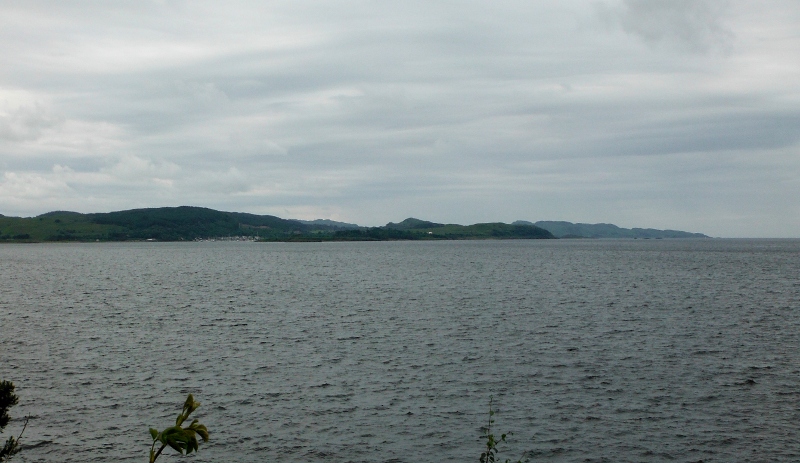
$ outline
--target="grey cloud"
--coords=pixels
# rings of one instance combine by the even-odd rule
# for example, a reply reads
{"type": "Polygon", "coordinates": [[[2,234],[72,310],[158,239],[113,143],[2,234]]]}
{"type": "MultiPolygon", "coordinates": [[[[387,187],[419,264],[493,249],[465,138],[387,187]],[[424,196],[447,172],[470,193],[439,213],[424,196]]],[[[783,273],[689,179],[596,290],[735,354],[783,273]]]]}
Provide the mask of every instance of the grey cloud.
{"type": "MultiPolygon", "coordinates": [[[[771,2],[756,9],[745,2],[673,1],[604,3],[599,9],[611,31],[598,23],[598,9],[588,0],[515,2],[495,4],[410,1],[400,4],[353,1],[310,5],[296,2],[140,2],[121,6],[106,2],[9,2],[0,8],[0,195],[4,214],[36,214],[55,208],[93,210],[187,204],[309,218],[328,218],[377,225],[411,215],[462,223],[493,220],[542,219],[619,222],[621,226],[681,228],[721,235],[735,220],[722,217],[743,217],[734,230],[761,233],[749,220],[762,212],[751,200],[726,201],[742,184],[790,218],[800,209],[785,199],[800,194],[797,183],[769,181],[799,169],[791,154],[798,149],[798,41],[790,36],[800,11],[796,3],[771,2]]],[[[761,234],[784,234],[798,224],[787,218],[786,225],[761,234]]]]}
{"type": "Polygon", "coordinates": [[[600,14],[606,21],[617,24],[626,32],[636,36],[650,44],[671,43],[685,49],[696,52],[707,52],[711,50],[729,51],[735,36],[725,23],[726,16],[730,7],[730,2],[722,0],[624,0],[622,5],[612,7],[600,3],[600,14]]]}
{"type": "Polygon", "coordinates": [[[25,106],[16,108],[8,111],[4,114],[0,111],[0,140],[5,140],[14,142],[29,141],[40,139],[43,130],[55,127],[63,122],[63,117],[56,116],[52,114],[40,105],[35,104],[32,106],[25,106]]]}

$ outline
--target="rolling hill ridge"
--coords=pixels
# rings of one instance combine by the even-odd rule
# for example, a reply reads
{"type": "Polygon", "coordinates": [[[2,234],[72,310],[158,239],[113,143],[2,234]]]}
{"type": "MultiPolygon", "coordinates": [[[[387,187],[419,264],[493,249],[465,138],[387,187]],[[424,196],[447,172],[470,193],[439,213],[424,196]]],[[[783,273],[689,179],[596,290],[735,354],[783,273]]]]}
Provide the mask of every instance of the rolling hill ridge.
{"type": "Polygon", "coordinates": [[[136,209],[104,213],[81,213],[66,211],[55,211],[28,218],[0,216],[0,242],[127,241],[185,241],[241,237],[261,241],[365,241],[388,240],[453,240],[476,239],[547,239],[577,237],[654,238],[698,238],[706,235],[668,230],[638,229],[625,229],[608,224],[574,224],[567,222],[535,222],[518,221],[511,224],[497,222],[468,225],[438,223],[409,217],[398,223],[391,222],[381,227],[361,227],[354,224],[325,220],[305,221],[285,219],[274,216],[234,212],[225,212],[201,207],[181,206],[171,207],[136,209]]]}

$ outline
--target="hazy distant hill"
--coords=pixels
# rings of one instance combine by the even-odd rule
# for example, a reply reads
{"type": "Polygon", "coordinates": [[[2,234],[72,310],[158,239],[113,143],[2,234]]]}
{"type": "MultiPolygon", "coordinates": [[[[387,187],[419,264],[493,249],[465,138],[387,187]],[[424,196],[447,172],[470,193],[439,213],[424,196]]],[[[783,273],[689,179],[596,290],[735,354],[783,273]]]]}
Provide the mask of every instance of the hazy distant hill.
{"type": "Polygon", "coordinates": [[[307,225],[318,227],[325,227],[329,228],[333,230],[338,229],[357,229],[366,228],[355,224],[335,221],[327,219],[317,219],[312,221],[304,220],[299,220],[297,221],[307,225]]]}
{"type": "Polygon", "coordinates": [[[307,225],[298,220],[284,219],[269,215],[258,215],[246,213],[232,212],[227,212],[228,215],[235,219],[240,226],[244,228],[268,230],[287,232],[293,232],[297,231],[306,232],[315,229],[315,227],[307,225]]]}
{"type": "Polygon", "coordinates": [[[650,239],[673,238],[708,238],[708,236],[700,233],[694,233],[672,230],[665,230],[634,228],[630,229],[622,228],[612,224],[594,224],[574,223],[563,221],[538,221],[534,223],[526,221],[517,221],[513,224],[522,224],[535,225],[549,231],[559,238],[581,237],[588,238],[629,238],[650,239]]]}

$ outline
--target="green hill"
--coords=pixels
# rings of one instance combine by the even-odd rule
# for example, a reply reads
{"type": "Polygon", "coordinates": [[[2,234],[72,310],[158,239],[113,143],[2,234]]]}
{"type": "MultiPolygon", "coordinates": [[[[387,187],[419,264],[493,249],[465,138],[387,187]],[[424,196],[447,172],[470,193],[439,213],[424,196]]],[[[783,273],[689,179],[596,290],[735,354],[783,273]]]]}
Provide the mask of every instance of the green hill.
{"type": "Polygon", "coordinates": [[[394,223],[390,222],[382,228],[404,230],[418,230],[436,228],[443,227],[446,225],[437,223],[426,221],[414,218],[408,218],[399,223],[394,223]]]}
{"type": "Polygon", "coordinates": [[[501,223],[482,223],[470,225],[446,224],[412,218],[408,218],[398,223],[391,222],[382,227],[365,228],[356,225],[322,220],[310,221],[287,220],[275,216],[233,212],[224,212],[202,207],[173,207],[137,209],[104,213],[85,214],[67,211],[54,211],[30,218],[11,217],[0,215],[0,242],[105,241],[149,240],[168,241],[182,241],[239,236],[246,236],[271,241],[345,241],[368,240],[454,240],[477,239],[544,239],[578,237],[595,238],[707,238],[704,234],[678,231],[634,228],[626,229],[610,224],[588,224],[552,221],[501,223]]]}
{"type": "Polygon", "coordinates": [[[62,211],[51,212],[32,218],[0,217],[0,241],[30,242],[53,241],[112,241],[145,240],[174,241],[233,236],[279,237],[296,233],[309,233],[315,228],[296,221],[282,219],[272,216],[262,216],[251,214],[222,212],[206,208],[183,206],[177,207],[138,209],[105,213],[84,214],[62,211]]]}
{"type": "MultiPolygon", "coordinates": [[[[469,225],[441,224],[413,219],[407,219],[398,224],[390,223],[385,226],[360,229],[339,230],[332,233],[322,233],[300,234],[294,235],[284,240],[291,241],[387,241],[410,240],[472,240],[495,239],[552,239],[556,238],[549,232],[536,226],[522,225],[512,225],[501,223],[489,223],[469,225]]],[[[282,241],[285,239],[275,238],[270,241],[282,241]]]]}
{"type": "Polygon", "coordinates": [[[57,211],[30,218],[5,217],[0,218],[0,242],[6,241],[19,242],[64,241],[89,241],[114,239],[114,234],[124,232],[123,228],[112,225],[92,223],[87,215],[61,211],[57,211]]]}
{"type": "Polygon", "coordinates": [[[448,239],[552,239],[556,237],[548,231],[537,226],[531,225],[496,223],[482,223],[466,226],[451,224],[419,230],[428,234],[431,238],[448,239]]]}
{"type": "Polygon", "coordinates": [[[420,239],[483,239],[500,238],[511,239],[515,238],[528,239],[550,239],[554,237],[551,233],[531,223],[523,224],[485,223],[469,225],[443,224],[412,218],[408,218],[399,223],[389,223],[381,228],[395,230],[405,230],[411,232],[415,232],[420,235],[420,239]]]}

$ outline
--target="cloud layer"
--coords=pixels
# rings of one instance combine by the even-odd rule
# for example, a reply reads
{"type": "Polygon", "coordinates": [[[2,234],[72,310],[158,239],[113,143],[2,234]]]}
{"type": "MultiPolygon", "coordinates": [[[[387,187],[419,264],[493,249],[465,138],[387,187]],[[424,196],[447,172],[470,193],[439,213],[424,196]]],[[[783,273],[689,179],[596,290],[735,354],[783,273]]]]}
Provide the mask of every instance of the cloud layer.
{"type": "Polygon", "coordinates": [[[0,8],[0,214],[33,215],[57,209],[91,212],[141,207],[192,205],[305,219],[328,218],[374,226],[410,216],[445,222],[565,220],[696,231],[719,236],[800,236],[800,83],[799,4],[793,0],[768,2],[663,0],[532,2],[405,2],[393,5],[366,1],[324,2],[194,2],[156,0],[135,2],[5,2],[0,8]]]}

